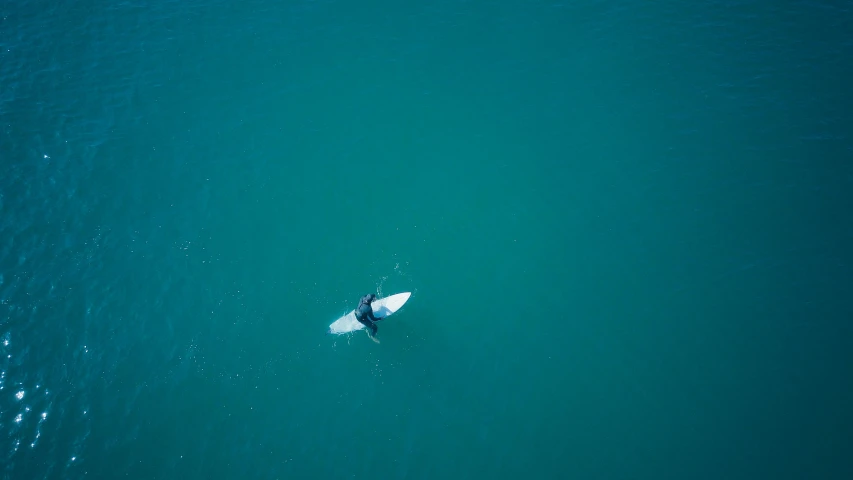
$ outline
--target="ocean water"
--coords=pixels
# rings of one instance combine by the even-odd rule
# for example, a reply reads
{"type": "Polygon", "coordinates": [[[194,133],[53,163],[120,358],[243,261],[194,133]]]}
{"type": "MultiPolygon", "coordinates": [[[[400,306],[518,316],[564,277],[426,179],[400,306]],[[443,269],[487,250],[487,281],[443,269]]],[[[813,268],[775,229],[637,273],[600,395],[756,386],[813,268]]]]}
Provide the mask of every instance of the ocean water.
{"type": "Polygon", "coordinates": [[[853,12],[845,2],[468,2],[213,1],[83,2],[7,2],[0,7],[0,476],[5,479],[547,478],[650,479],[852,478],[853,226],[853,131],[853,12]],[[413,291],[410,303],[380,326],[378,346],[364,335],[328,336],[325,329],[365,293],[390,294],[413,291]]]}

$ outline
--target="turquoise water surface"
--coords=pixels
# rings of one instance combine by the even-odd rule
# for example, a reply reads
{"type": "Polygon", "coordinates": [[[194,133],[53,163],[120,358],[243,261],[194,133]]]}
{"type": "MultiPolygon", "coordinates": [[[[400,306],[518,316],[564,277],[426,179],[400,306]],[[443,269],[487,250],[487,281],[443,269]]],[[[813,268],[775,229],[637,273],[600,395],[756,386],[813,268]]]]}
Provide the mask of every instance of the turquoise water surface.
{"type": "Polygon", "coordinates": [[[851,248],[853,13],[844,2],[469,2],[212,1],[84,2],[8,2],[0,8],[0,471],[3,479],[551,478],[558,479],[852,479],[851,248]],[[325,336],[326,328],[368,292],[385,295],[413,292],[405,308],[380,326],[378,346],[363,335],[325,336]]]}

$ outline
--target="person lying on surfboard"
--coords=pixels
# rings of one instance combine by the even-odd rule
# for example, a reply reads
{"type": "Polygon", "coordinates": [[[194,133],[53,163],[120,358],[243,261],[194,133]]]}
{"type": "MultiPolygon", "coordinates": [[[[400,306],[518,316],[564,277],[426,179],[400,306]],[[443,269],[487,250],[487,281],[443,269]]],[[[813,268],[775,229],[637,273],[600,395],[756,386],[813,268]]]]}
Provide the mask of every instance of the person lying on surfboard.
{"type": "Polygon", "coordinates": [[[360,300],[358,306],[355,310],[355,316],[357,320],[368,328],[370,337],[374,340],[378,329],[375,323],[378,319],[374,315],[371,303],[377,297],[372,293],[363,296],[360,300]]]}

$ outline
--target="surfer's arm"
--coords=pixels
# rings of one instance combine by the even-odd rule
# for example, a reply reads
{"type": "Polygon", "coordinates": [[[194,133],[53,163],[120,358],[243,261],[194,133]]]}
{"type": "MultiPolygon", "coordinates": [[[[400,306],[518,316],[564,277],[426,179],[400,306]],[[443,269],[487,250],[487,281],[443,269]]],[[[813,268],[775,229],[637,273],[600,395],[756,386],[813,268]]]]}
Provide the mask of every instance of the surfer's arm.
{"type": "Polygon", "coordinates": [[[370,320],[374,322],[378,321],[378,318],[376,317],[371,309],[367,312],[367,316],[370,320]]]}

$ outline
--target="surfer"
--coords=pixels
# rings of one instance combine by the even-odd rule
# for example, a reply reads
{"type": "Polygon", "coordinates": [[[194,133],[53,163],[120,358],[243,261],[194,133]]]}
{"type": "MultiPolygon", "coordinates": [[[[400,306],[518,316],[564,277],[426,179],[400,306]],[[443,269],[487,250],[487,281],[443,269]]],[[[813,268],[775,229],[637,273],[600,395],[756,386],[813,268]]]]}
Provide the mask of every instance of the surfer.
{"type": "Polygon", "coordinates": [[[375,323],[379,320],[374,315],[371,303],[376,297],[372,293],[363,296],[360,300],[355,312],[356,319],[368,329],[368,334],[372,340],[377,342],[379,341],[375,338],[378,328],[375,323]]]}

